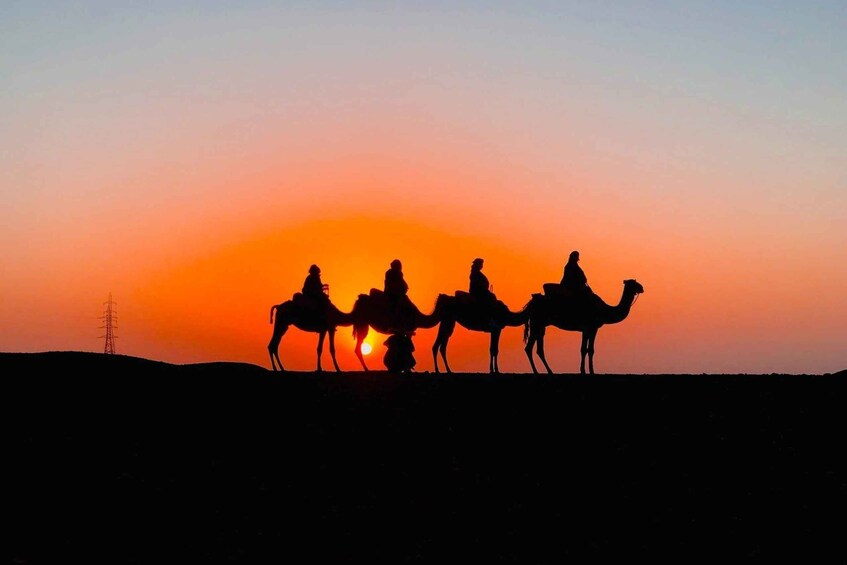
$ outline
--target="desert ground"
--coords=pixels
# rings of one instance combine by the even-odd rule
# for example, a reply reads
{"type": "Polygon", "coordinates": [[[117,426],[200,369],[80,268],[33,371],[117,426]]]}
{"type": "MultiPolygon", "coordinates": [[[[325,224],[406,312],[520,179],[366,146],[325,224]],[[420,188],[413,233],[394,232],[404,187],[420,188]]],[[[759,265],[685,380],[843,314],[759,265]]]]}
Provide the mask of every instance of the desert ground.
{"type": "Polygon", "coordinates": [[[126,356],[78,352],[0,353],[7,439],[5,507],[14,563],[282,563],[367,562],[553,563],[647,558],[654,561],[766,562],[796,558],[808,562],[846,562],[845,546],[847,374],[807,375],[638,375],[426,374],[273,372],[263,367],[238,363],[176,365],[126,356]]]}

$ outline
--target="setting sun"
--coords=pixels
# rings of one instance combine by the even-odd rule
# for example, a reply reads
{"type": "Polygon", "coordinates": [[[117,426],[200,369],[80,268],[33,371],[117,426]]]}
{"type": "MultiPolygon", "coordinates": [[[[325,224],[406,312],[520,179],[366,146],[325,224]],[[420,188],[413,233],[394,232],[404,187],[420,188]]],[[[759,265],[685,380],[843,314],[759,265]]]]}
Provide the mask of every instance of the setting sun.
{"type": "Polygon", "coordinates": [[[372,348],[371,344],[367,342],[363,342],[361,348],[361,350],[364,355],[368,355],[372,352],[372,348]]]}

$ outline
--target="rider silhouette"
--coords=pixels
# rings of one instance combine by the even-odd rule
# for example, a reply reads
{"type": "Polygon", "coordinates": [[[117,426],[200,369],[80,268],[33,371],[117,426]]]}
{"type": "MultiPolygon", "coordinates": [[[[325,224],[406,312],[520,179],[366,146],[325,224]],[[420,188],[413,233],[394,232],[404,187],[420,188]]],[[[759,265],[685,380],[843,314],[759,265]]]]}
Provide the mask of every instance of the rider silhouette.
{"type": "MultiPolygon", "coordinates": [[[[469,293],[476,304],[479,310],[493,316],[493,307],[496,302],[496,297],[490,289],[491,286],[487,277],[482,273],[482,269],[484,262],[482,258],[477,258],[473,260],[469,277],[469,293]]],[[[489,326],[496,327],[496,322],[492,317],[488,322],[489,326]]]]}
{"type": "Polygon", "coordinates": [[[320,268],[314,264],[309,267],[309,273],[306,278],[303,285],[302,292],[303,296],[307,298],[308,302],[317,309],[324,309],[329,305],[328,286],[322,282],[320,274],[320,268]]]}
{"type": "Polygon", "coordinates": [[[408,285],[405,280],[402,270],[402,265],[399,259],[394,259],[390,265],[390,269],[385,272],[384,285],[384,294],[388,302],[389,310],[391,317],[395,324],[402,327],[403,307],[407,299],[408,285]]]}
{"type": "Polygon", "coordinates": [[[480,257],[473,260],[469,277],[469,293],[481,303],[493,302],[496,298],[492,291],[491,293],[489,279],[482,273],[482,269],[484,261],[480,257]]]}
{"type": "Polygon", "coordinates": [[[569,294],[581,295],[592,292],[587,283],[587,278],[582,269],[578,264],[579,258],[579,251],[572,251],[569,256],[569,259],[564,268],[563,276],[560,284],[562,289],[569,294]]]}

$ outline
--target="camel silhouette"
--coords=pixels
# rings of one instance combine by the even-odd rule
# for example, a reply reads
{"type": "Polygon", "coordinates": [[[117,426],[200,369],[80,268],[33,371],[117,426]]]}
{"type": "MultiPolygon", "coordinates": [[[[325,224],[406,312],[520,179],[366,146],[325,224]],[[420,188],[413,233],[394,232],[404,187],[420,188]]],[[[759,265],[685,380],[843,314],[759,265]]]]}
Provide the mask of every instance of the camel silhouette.
{"type": "Polygon", "coordinates": [[[406,303],[404,319],[399,325],[383,292],[377,289],[372,289],[370,294],[360,294],[354,304],[352,312],[353,324],[353,335],[356,340],[355,352],[365,372],[369,370],[366,364],[361,350],[362,344],[371,329],[386,335],[391,335],[401,333],[410,334],[419,329],[428,329],[434,327],[441,321],[445,310],[445,299],[449,297],[444,294],[439,294],[431,314],[424,314],[410,301],[406,303]]]}
{"type": "Polygon", "coordinates": [[[293,300],[289,300],[280,304],[273,305],[270,310],[270,321],[273,325],[273,333],[268,345],[268,349],[273,370],[285,371],[277,353],[281,339],[291,325],[303,331],[320,333],[317,348],[317,372],[322,371],[321,359],[325,337],[329,334],[329,350],[336,371],[341,372],[336,359],[334,339],[337,326],[353,326],[353,313],[345,313],[330,303],[325,314],[313,308],[306,307],[293,300]]]}
{"type": "Polygon", "coordinates": [[[529,309],[525,307],[517,312],[512,312],[502,301],[498,300],[487,305],[482,305],[472,299],[469,294],[462,291],[457,291],[454,296],[444,295],[445,313],[439,327],[436,339],[432,347],[434,366],[435,373],[439,373],[438,358],[439,350],[447,373],[452,372],[449,366],[447,358],[447,348],[448,342],[454,331],[457,323],[466,329],[473,331],[485,332],[490,334],[489,360],[489,373],[499,373],[498,359],[499,349],[499,340],[503,328],[509,326],[514,327],[524,325],[528,319],[529,309]]]}
{"type": "Polygon", "coordinates": [[[530,312],[524,329],[525,350],[534,374],[538,373],[532,355],[532,347],[537,343],[536,353],[543,363],[548,373],[553,372],[546,361],[543,344],[546,327],[550,325],[569,331],[578,331],[582,333],[580,374],[585,374],[585,360],[588,355],[590,373],[594,374],[593,360],[596,334],[602,325],[618,323],[626,319],[637,296],[645,291],[643,286],[634,279],[626,279],[624,283],[624,288],[619,304],[615,306],[607,305],[598,295],[588,294],[582,303],[575,304],[573,299],[556,298],[554,294],[534,294],[526,307],[530,312]]]}

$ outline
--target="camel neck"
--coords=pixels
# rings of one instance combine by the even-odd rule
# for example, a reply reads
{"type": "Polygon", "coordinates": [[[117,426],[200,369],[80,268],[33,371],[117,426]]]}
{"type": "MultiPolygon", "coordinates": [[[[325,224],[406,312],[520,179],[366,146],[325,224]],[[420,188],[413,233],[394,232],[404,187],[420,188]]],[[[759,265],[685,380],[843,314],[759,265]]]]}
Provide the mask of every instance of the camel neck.
{"type": "Polygon", "coordinates": [[[635,296],[635,292],[625,287],[622,293],[621,298],[618,304],[614,306],[608,306],[607,313],[604,320],[605,323],[610,324],[618,323],[624,320],[629,315],[635,296]]]}

